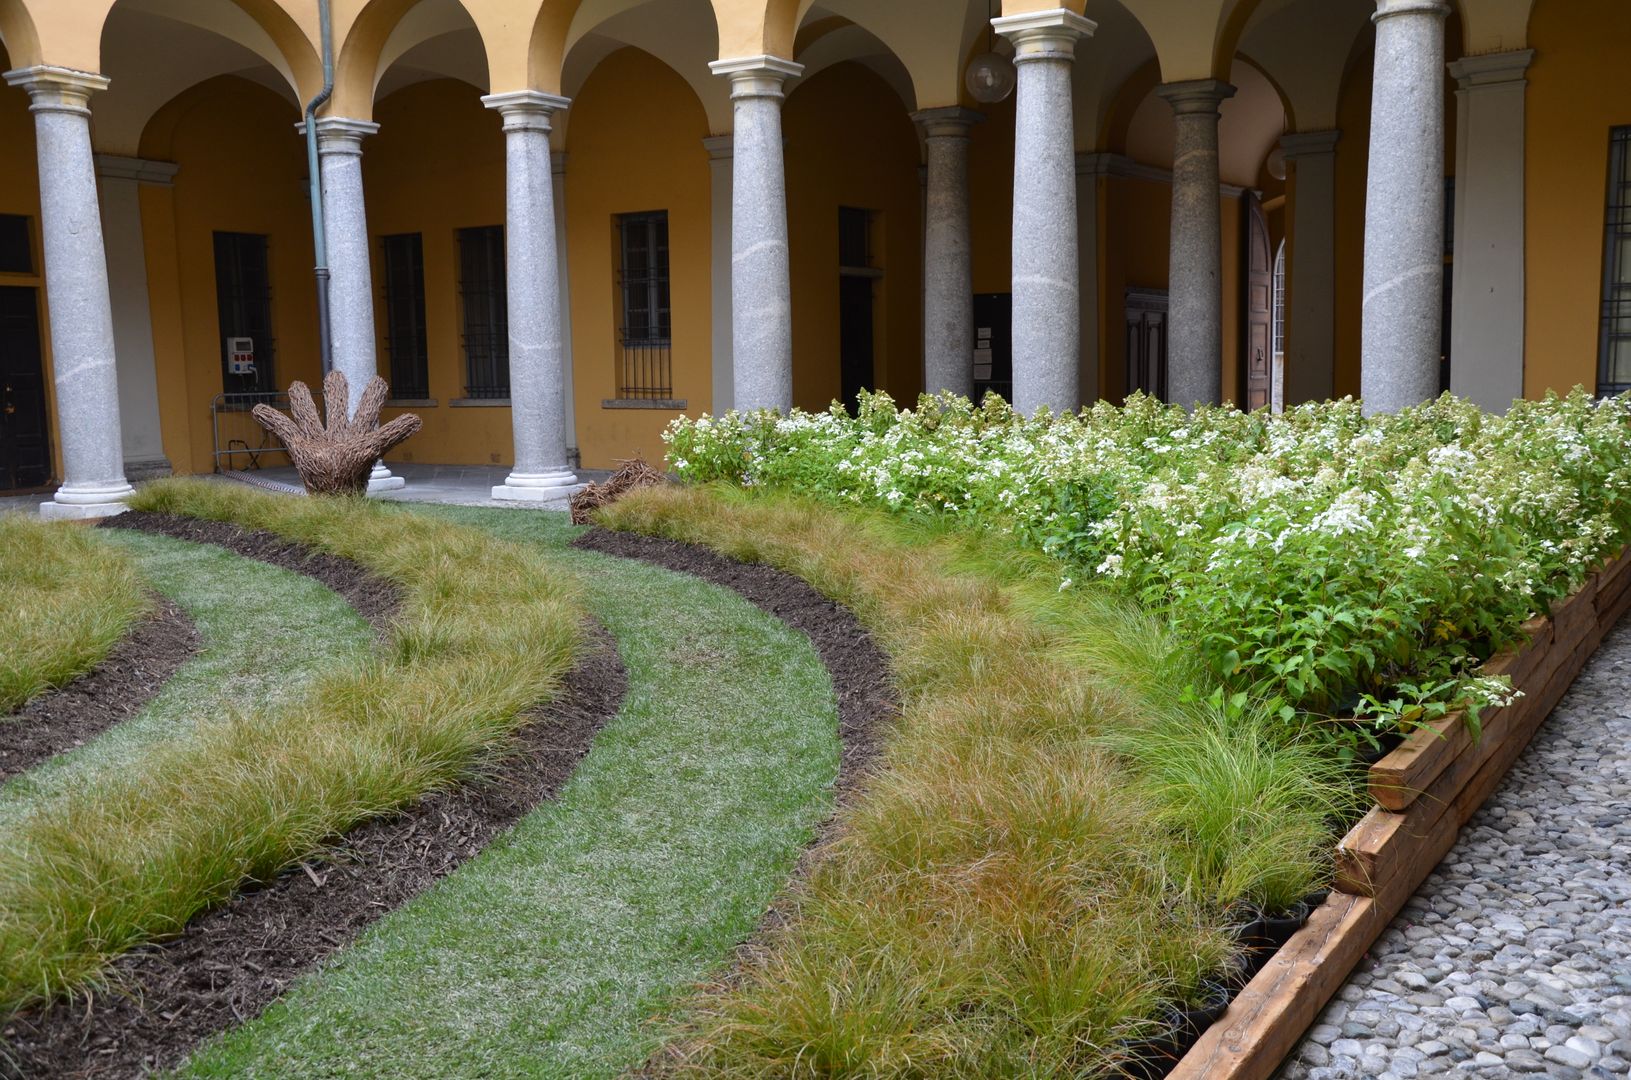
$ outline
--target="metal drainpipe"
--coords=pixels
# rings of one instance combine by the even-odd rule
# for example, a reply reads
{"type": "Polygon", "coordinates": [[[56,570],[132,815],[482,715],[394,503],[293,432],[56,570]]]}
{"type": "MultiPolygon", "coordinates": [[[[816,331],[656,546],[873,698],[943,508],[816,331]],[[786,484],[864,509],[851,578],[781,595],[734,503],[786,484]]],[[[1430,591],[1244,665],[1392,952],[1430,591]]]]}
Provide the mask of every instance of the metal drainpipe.
{"type": "Polygon", "coordinates": [[[333,95],[334,76],[330,0],[318,0],[324,84],[320,91],[307,105],[305,111],[305,133],[307,145],[311,208],[313,221],[319,345],[322,372],[325,376],[332,368],[332,348],[329,311],[330,275],[326,250],[325,217],[322,195],[315,112],[333,95]]]}

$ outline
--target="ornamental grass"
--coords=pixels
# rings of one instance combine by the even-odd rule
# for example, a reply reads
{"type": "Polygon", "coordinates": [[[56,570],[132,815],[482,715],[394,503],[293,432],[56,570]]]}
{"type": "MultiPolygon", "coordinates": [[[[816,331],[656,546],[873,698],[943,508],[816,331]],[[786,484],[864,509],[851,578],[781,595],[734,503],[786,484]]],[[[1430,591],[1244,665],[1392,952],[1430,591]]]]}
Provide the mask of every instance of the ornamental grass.
{"type": "Polygon", "coordinates": [[[1246,905],[1285,907],[1328,877],[1329,818],[1348,811],[1343,773],[1309,743],[1283,737],[1258,713],[1166,691],[1168,679],[1205,680],[1204,665],[1155,620],[1120,598],[1096,589],[1059,591],[1055,564],[1003,541],[786,495],[709,486],[644,489],[599,512],[600,524],[690,542],[796,574],[859,615],[890,658],[903,709],[876,771],[850,801],[791,901],[790,919],[749,954],[742,969],[705,990],[686,1008],[670,1064],[678,1072],[730,1077],[1088,1076],[1105,1074],[1124,1056],[1126,1041],[1154,1032],[1162,1006],[1195,1000],[1205,979],[1224,971],[1236,949],[1229,929],[1246,905]]]}
{"type": "Polygon", "coordinates": [[[0,832],[0,1009],[93,987],[113,957],[139,943],[178,932],[199,911],[224,902],[246,882],[263,881],[322,850],[324,842],[363,821],[466,779],[503,751],[529,711],[553,696],[579,645],[582,613],[574,586],[536,554],[478,531],[356,499],[290,499],[202,481],[166,481],[145,487],[132,503],[139,509],[180,514],[263,530],[357,562],[400,587],[403,603],[377,656],[319,677],[310,694],[263,714],[200,716],[196,736],[154,749],[134,767],[99,773],[92,782],[46,802],[0,832]]]}
{"type": "Polygon", "coordinates": [[[0,717],[13,712],[32,698],[90,672],[151,607],[129,558],[81,527],[67,523],[49,524],[18,514],[0,514],[0,717]]]}

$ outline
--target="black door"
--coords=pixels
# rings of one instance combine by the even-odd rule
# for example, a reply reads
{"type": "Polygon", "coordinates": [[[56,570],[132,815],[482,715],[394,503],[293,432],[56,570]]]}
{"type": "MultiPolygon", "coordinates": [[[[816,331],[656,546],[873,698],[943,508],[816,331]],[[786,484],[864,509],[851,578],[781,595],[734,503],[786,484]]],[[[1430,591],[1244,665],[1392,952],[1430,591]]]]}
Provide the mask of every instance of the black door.
{"type": "Polygon", "coordinates": [[[840,279],[840,357],[842,400],[853,415],[856,410],[859,389],[874,389],[874,278],[866,276],[843,275],[840,279]]]}
{"type": "Polygon", "coordinates": [[[973,401],[978,405],[988,391],[996,393],[1006,401],[1012,402],[1012,295],[1008,293],[976,293],[973,298],[975,338],[973,345],[973,401]]]}
{"type": "Polygon", "coordinates": [[[33,287],[0,286],[0,490],[10,491],[45,487],[50,481],[51,465],[46,411],[47,403],[42,370],[37,291],[33,287]]]}
{"type": "Polygon", "coordinates": [[[267,236],[257,234],[217,232],[213,236],[224,392],[229,393],[264,393],[276,390],[274,346],[271,332],[270,287],[267,236]]]}

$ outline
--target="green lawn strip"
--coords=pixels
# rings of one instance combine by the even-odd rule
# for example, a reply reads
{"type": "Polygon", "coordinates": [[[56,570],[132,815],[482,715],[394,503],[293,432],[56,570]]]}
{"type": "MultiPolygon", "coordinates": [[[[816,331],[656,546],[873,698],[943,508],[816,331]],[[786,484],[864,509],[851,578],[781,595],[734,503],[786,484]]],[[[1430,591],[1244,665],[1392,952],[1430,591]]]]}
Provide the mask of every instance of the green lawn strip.
{"type": "Polygon", "coordinates": [[[679,574],[564,548],[573,531],[559,514],[441,508],[433,512],[519,540],[534,540],[586,581],[590,607],[616,639],[630,677],[628,699],[556,801],[541,807],[450,878],[374,925],[330,967],[302,982],[259,1018],[203,1049],[181,1073],[189,1077],[508,1076],[579,1078],[613,1076],[645,1059],[663,1035],[649,1020],[723,962],[733,944],[749,934],[828,809],[838,760],[836,707],[829,678],[807,639],[725,590],[679,574]]]}
{"type": "Polygon", "coordinates": [[[47,524],[21,514],[0,514],[0,719],[46,689],[63,685],[94,668],[148,609],[141,581],[127,559],[98,542],[100,538],[73,524],[47,524]]]}
{"type": "Polygon", "coordinates": [[[226,901],[245,881],[264,880],[320,850],[329,837],[471,775],[508,741],[529,710],[553,697],[581,642],[583,613],[576,586],[538,553],[475,530],[362,500],[278,497],[223,483],[171,480],[149,484],[131,501],[138,509],[186,514],[261,529],[355,560],[400,586],[403,600],[386,642],[364,661],[319,675],[308,693],[242,718],[228,713],[187,740],[156,745],[121,770],[100,772],[94,784],[72,787],[13,822],[0,838],[0,1010],[94,985],[112,957],[144,941],[174,932],[198,912],[226,901]]]}
{"type": "Polygon", "coordinates": [[[885,749],[886,767],[841,816],[838,839],[817,863],[796,916],[735,982],[706,990],[691,1003],[680,1033],[687,1066],[709,1077],[1087,1077],[1114,1072],[1122,1040],[1150,1033],[1164,1003],[1190,1002],[1236,949],[1227,931],[1243,902],[1276,907],[1299,898],[1329,873],[1329,815],[1340,800],[1333,768],[1314,746],[1275,741],[1264,716],[1185,698],[1174,689],[1200,666],[1167,628],[1117,597],[1090,590],[1060,590],[1057,566],[989,534],[975,535],[769,492],[689,487],[641,489],[599,512],[609,526],[684,540],[793,572],[856,612],[889,654],[904,706],[898,732],[885,749]]]}
{"type": "Polygon", "coordinates": [[[374,638],[372,629],[342,598],[320,583],[291,571],[246,559],[216,547],[123,530],[104,530],[101,534],[114,552],[124,551],[152,587],[179,605],[192,619],[202,638],[202,651],[179,668],[156,697],[141,712],[81,748],[49,760],[0,787],[0,827],[43,798],[95,782],[96,770],[132,767],[153,745],[189,737],[227,713],[252,714],[289,700],[308,689],[318,672],[364,658],[374,638]]]}

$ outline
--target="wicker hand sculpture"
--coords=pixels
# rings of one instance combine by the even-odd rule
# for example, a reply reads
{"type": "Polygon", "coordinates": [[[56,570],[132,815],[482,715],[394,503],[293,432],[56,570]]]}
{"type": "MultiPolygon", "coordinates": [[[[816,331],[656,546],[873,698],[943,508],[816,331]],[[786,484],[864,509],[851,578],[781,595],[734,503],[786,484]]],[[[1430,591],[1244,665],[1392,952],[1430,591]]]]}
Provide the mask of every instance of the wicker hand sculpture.
{"type": "Polygon", "coordinates": [[[373,464],[387,451],[419,431],[422,419],[412,414],[401,415],[381,427],[377,420],[388,393],[387,383],[377,376],[371,380],[349,421],[345,415],[349,389],[346,375],[335,369],[323,381],[328,425],[323,423],[308,387],[296,380],[289,389],[291,417],[265,404],[254,406],[253,417],[283,442],[309,494],[364,494],[373,464]]]}

